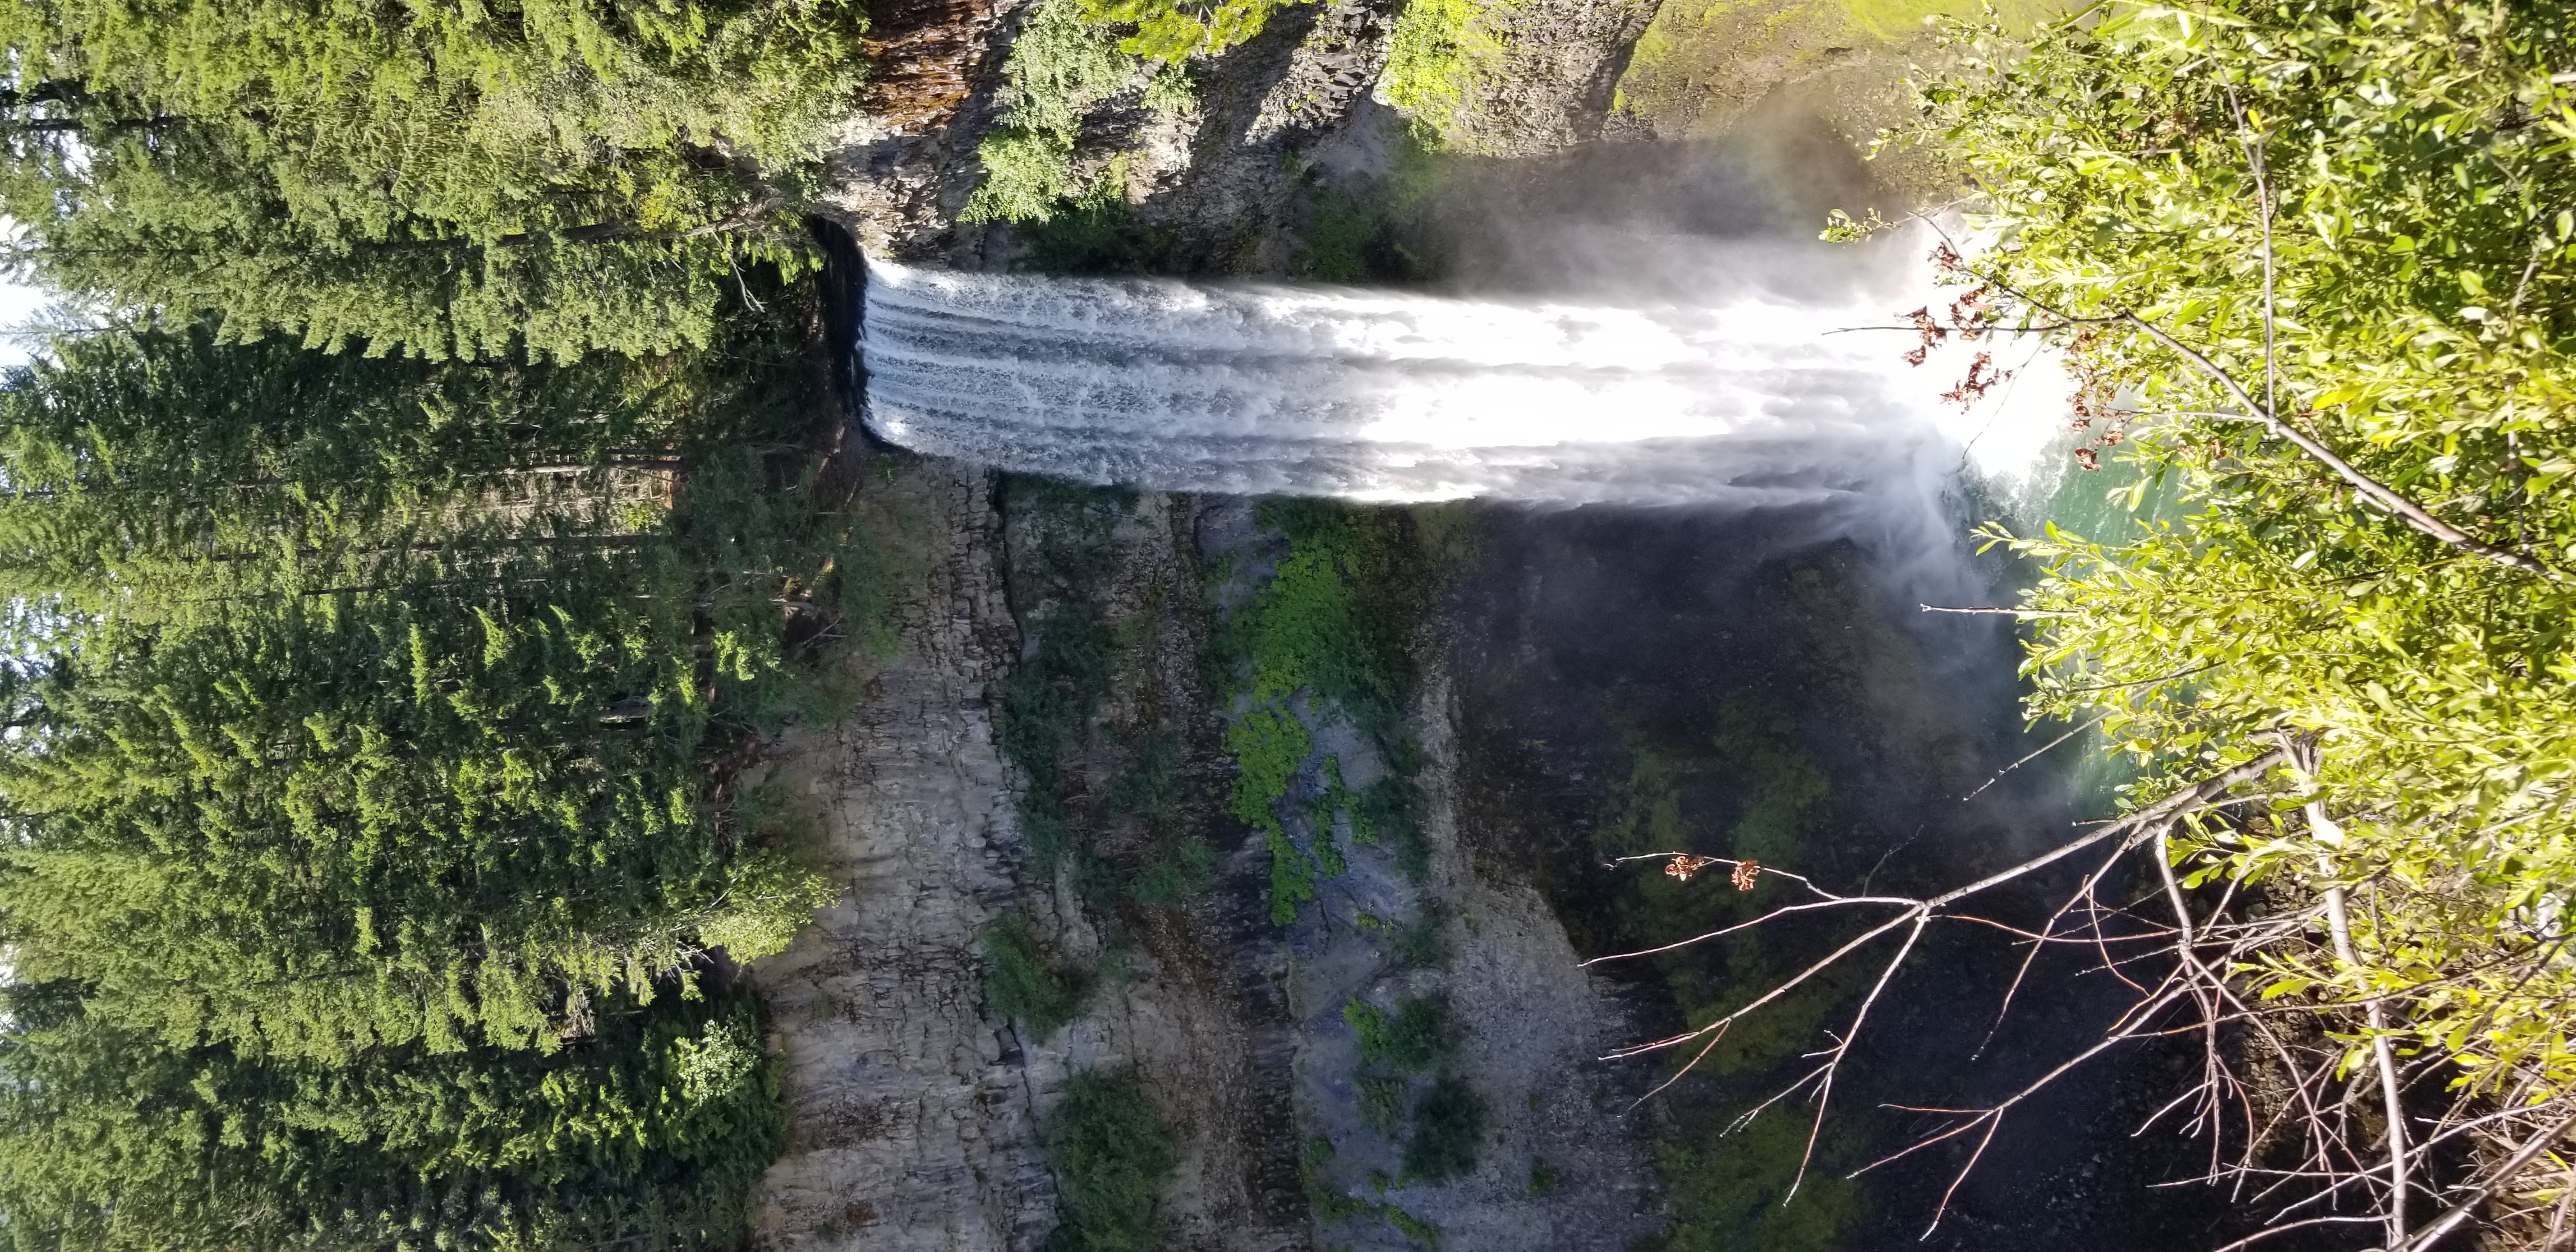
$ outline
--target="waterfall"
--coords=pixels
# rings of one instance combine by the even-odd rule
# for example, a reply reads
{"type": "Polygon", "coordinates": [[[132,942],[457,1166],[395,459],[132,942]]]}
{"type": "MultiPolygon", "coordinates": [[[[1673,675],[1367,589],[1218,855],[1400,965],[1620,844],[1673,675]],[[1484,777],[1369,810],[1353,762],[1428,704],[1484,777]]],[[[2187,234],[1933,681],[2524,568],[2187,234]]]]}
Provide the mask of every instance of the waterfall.
{"type": "Polygon", "coordinates": [[[1062,478],[1169,490],[1326,495],[1377,502],[1481,497],[1556,502],[1793,504],[1886,493],[1890,483],[1956,471],[1964,444],[1990,472],[2028,459],[2051,427],[2065,390],[2058,378],[2016,379],[1970,410],[1938,398],[1964,374],[1967,356],[1953,347],[1920,368],[1901,359],[1916,339],[1891,327],[1909,309],[1955,297],[1882,252],[1804,286],[1777,247],[1759,280],[1716,285],[1702,302],[1580,306],[1315,287],[960,273],[869,261],[860,344],[869,427],[904,448],[1062,478]]]}

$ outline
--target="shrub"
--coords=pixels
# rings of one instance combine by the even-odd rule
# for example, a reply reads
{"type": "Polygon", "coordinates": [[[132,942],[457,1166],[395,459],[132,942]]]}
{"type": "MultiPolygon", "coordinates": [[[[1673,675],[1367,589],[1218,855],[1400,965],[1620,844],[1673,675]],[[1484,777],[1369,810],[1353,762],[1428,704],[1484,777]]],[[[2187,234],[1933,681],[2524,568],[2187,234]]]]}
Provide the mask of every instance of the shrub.
{"type": "Polygon", "coordinates": [[[1160,842],[1152,847],[1145,862],[1134,873],[1128,888],[1130,898],[1149,907],[1169,907],[1177,905],[1199,890],[1206,882],[1213,867],[1214,850],[1204,838],[1192,836],[1160,842]]]}
{"type": "Polygon", "coordinates": [[[1473,1168],[1476,1147],[1483,1130],[1484,1103],[1462,1079],[1445,1075],[1432,1084],[1414,1108],[1412,1131],[1404,1148],[1403,1171],[1408,1183],[1441,1183],[1463,1176],[1473,1168]]]}
{"type": "Polygon", "coordinates": [[[1115,659],[1115,643],[1099,607],[1086,600],[1055,604],[1034,621],[1039,643],[1034,653],[1013,668],[1002,684],[1000,742],[1003,753],[1028,774],[1032,787],[1052,786],[1060,757],[1083,737],[1107,692],[1115,659]]]}
{"type": "Polygon", "coordinates": [[[1071,198],[1057,202],[1050,216],[1042,221],[1026,219],[1015,235],[1026,247],[1031,266],[1049,273],[1138,274],[1158,272],[1168,266],[1178,238],[1176,229],[1141,221],[1126,196],[1122,156],[1071,198]]]}
{"type": "Polygon", "coordinates": [[[1558,1185],[1558,1180],[1552,1168],[1543,1160],[1534,1158],[1531,1162],[1527,1185],[1527,1194],[1533,1199],[1544,1199],[1555,1191],[1558,1185]]]}
{"type": "Polygon", "coordinates": [[[1158,1192],[1179,1161],[1168,1130],[1130,1074],[1086,1072],[1073,1075],[1045,1130],[1044,1143],[1059,1188],[1060,1224],[1049,1244],[1059,1252],[1143,1252],[1163,1246],[1155,1211],[1158,1192]]]}
{"type": "Polygon", "coordinates": [[[1079,1008],[1086,980],[1056,963],[1021,916],[1009,913],[986,927],[979,936],[987,958],[986,993],[996,1010],[1025,1024],[1036,1039],[1043,1041],[1073,1017],[1079,1008]]]}
{"type": "Polygon", "coordinates": [[[1445,130],[1465,107],[1480,58],[1493,50],[1494,41],[1474,28],[1480,9],[1474,0],[1409,0],[1390,37],[1388,60],[1376,90],[1379,99],[1428,125],[1434,132],[1445,130]]]}
{"type": "MultiPolygon", "coordinates": [[[[1229,726],[1224,744],[1239,766],[1230,804],[1236,817],[1267,832],[1273,855],[1273,917],[1280,925],[1294,921],[1297,902],[1311,898],[1316,865],[1284,836],[1276,810],[1313,749],[1312,736],[1294,708],[1303,697],[1367,730],[1400,766],[1406,757],[1399,734],[1404,699],[1415,669],[1408,639],[1428,600],[1416,552],[1403,515],[1314,501],[1270,501],[1260,507],[1259,521],[1286,534],[1291,551],[1246,608],[1225,625],[1221,644],[1252,705],[1229,726]]],[[[1378,836],[1380,819],[1402,808],[1400,780],[1353,794],[1339,784],[1337,764],[1327,776],[1327,805],[1346,807],[1363,842],[1378,836]]],[[[1319,835],[1326,872],[1339,872],[1340,853],[1319,835]]],[[[1412,848],[1399,848],[1409,870],[1419,862],[1412,848]]]]}
{"type": "Polygon", "coordinates": [[[1364,1128],[1392,1141],[1401,1132],[1409,1091],[1407,1083],[1399,1077],[1364,1074],[1357,1077],[1359,1119],[1364,1128]]]}
{"type": "Polygon", "coordinates": [[[1318,899],[1312,862],[1275,825],[1266,831],[1266,840],[1272,859],[1271,886],[1271,920],[1276,926],[1294,923],[1299,904],[1318,899]]]}
{"type": "Polygon", "coordinates": [[[1219,0],[1211,4],[1185,4],[1177,0],[1083,0],[1083,14],[1094,23],[1136,23],[1137,33],[1118,45],[1127,52],[1167,63],[1178,63],[1194,56],[1212,55],[1248,41],[1260,33],[1272,13],[1288,4],[1311,0],[1219,0]]]}
{"type": "Polygon", "coordinates": [[[826,877],[780,853],[763,849],[746,856],[736,872],[724,907],[713,911],[699,927],[700,941],[708,947],[721,947],[736,961],[752,961],[784,951],[797,933],[822,909],[834,904],[838,892],[826,877]]]}
{"type": "MultiPolygon", "coordinates": [[[[1995,304],[1979,317],[2046,332],[2066,352],[2088,445],[2071,453],[2088,470],[2117,454],[2140,471],[2099,534],[1988,532],[2046,571],[2016,609],[2029,633],[2030,716],[2094,721],[2110,747],[2147,767],[2128,799],[2138,805],[2233,769],[2279,765],[2174,831],[2171,850],[2188,883],[2259,883],[2276,898],[2328,901],[2280,939],[2245,940],[2227,959],[2277,1012],[2313,1007],[2345,1070],[2375,1063],[2386,1086],[2455,1084],[2440,1097],[2535,1111],[2576,1096],[2576,1058],[2567,1027],[2576,981],[2558,906],[2576,872],[2576,639],[2567,628],[2576,605],[2576,423],[2576,166],[2566,158],[2576,87],[2564,69],[2576,8],[2562,0],[2363,0],[2163,5],[2119,1],[2046,28],[2020,47],[1991,25],[1953,32],[1968,58],[1921,94],[1926,133],[1979,189],[1970,226],[1996,246],[1943,264],[1995,304]]],[[[2539,1195],[2560,1166],[2530,1162],[2519,1182],[2464,1169],[2431,1185],[2477,1194],[2539,1195]]],[[[2494,1133],[2479,1154],[2506,1160],[2513,1141],[2554,1142],[2554,1115],[2494,1133]]]]}
{"type": "MultiPolygon", "coordinates": [[[[977,152],[987,174],[961,216],[969,222],[1000,220],[1045,222],[1077,191],[1071,168],[1084,117],[1096,104],[1127,89],[1137,79],[1141,62],[1121,51],[1115,36],[1086,21],[1081,0],[1049,0],[1037,6],[1014,42],[1005,71],[1001,124],[984,139],[977,152]]],[[[1168,102],[1171,89],[1165,85],[1156,98],[1168,102]]]]}
{"type": "Polygon", "coordinates": [[[1434,901],[1424,901],[1422,914],[1413,921],[1394,928],[1390,933],[1392,951],[1400,964],[1411,968],[1426,968],[1440,966],[1447,958],[1442,919],[1434,901]]]}
{"type": "Polygon", "coordinates": [[[1430,996],[1402,999],[1393,1014],[1355,998],[1346,1004],[1342,1015],[1359,1037],[1363,1065],[1382,1062],[1402,1073],[1422,1073],[1434,1067],[1449,1051],[1447,1006],[1441,998],[1430,996]]]}
{"type": "Polygon", "coordinates": [[[1054,215],[1057,204],[1074,191],[1072,165],[1074,148],[1073,137],[1016,126],[1002,126],[989,134],[978,147],[978,158],[985,168],[985,178],[960,216],[962,221],[1044,221],[1054,215]]]}

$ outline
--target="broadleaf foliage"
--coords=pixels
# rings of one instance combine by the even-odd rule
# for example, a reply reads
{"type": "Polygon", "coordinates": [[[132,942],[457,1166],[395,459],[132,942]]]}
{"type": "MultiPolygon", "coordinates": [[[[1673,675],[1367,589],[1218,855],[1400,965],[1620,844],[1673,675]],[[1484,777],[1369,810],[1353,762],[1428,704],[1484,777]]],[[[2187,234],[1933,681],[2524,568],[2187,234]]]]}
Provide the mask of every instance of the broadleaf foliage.
{"type": "Polygon", "coordinates": [[[2020,44],[1991,28],[1958,31],[1964,68],[1925,90],[1926,137],[1974,172],[1973,224],[1992,242],[1953,270],[1992,307],[1986,332],[2039,331],[2070,351],[2091,459],[2121,444],[2143,474],[2126,492],[2132,506],[2163,497],[2120,534],[1994,534],[2046,571],[2026,600],[2034,715],[2105,719],[2110,742],[2151,766],[2140,797],[2292,743],[2315,745],[2317,768],[2275,778],[2273,810],[2206,816],[2177,854],[2201,876],[2258,882],[2292,902],[2338,887],[2355,894],[2351,963],[2324,944],[2280,949],[2251,976],[2268,994],[2328,1009],[2383,996],[2405,1049],[2471,1089],[2525,1104],[2576,1094],[2576,971],[2560,956],[2576,862],[2576,601],[2576,426],[2576,80],[2567,71],[2576,7],[2542,0],[2294,0],[2287,3],[2104,4],[2020,44]],[[2409,526],[2252,418],[2266,405],[2372,478],[2485,544],[2544,568],[2514,569],[2409,526]]]}

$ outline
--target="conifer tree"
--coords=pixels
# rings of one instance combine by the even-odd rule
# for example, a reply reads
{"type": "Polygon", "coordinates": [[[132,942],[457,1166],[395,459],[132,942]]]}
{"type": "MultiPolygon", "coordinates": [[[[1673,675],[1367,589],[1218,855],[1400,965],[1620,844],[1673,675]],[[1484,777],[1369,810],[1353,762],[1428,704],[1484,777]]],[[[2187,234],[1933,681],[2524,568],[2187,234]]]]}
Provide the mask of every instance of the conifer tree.
{"type": "Polygon", "coordinates": [[[301,1058],[344,1057],[382,1046],[545,1048],[584,998],[650,992],[709,945],[751,955],[781,943],[815,901],[813,879],[750,847],[706,804],[706,756],[722,738],[719,707],[761,683],[779,662],[778,505],[663,510],[565,494],[495,518],[494,477],[626,459],[699,464],[690,494],[739,486],[741,456],[684,429],[695,419],[669,374],[626,363],[489,368],[323,355],[274,344],[226,345],[202,329],[76,341],[0,386],[0,475],[17,488],[0,506],[0,572],[24,610],[6,627],[16,736],[0,748],[0,784],[19,837],[0,857],[0,903],[20,976],[79,981],[100,1014],[183,1046],[221,1039],[301,1058]]]}
{"type": "Polygon", "coordinates": [[[295,333],[311,344],[481,359],[522,350],[563,357],[603,348],[638,355],[709,342],[716,299],[747,267],[800,263],[805,241],[785,211],[820,133],[855,81],[861,10],[848,0],[700,0],[663,6],[369,4],[287,0],[250,6],[49,0],[0,13],[8,73],[0,90],[0,205],[25,231],[12,254],[18,271],[69,289],[106,293],[128,309],[227,312],[230,334],[295,333]]]}
{"type": "Polygon", "coordinates": [[[622,1000],[601,1003],[594,1031],[551,1054],[485,1049],[447,1055],[388,1048],[343,1065],[262,1057],[219,1045],[181,1047],[94,1016],[76,988],[54,983],[9,987],[0,1053],[0,1249],[272,1248],[731,1247],[737,1238],[740,1194],[776,1151],[782,1120],[759,1056],[756,1006],[741,992],[641,1005],[622,1000]]]}
{"type": "Polygon", "coordinates": [[[601,511],[610,478],[622,468],[675,469],[690,412],[645,369],[609,359],[579,369],[507,365],[472,367],[304,352],[282,343],[225,346],[209,324],[176,332],[65,338],[54,355],[0,381],[0,473],[14,489],[0,499],[0,584],[20,595],[66,596],[88,607],[111,595],[123,616],[261,587],[285,553],[310,578],[331,565],[363,583],[375,558],[494,538],[475,507],[490,499],[523,501],[520,530],[547,520],[536,509],[601,511]]]}
{"type": "Polygon", "coordinates": [[[724,779],[785,673],[788,618],[847,600],[867,562],[837,550],[799,466],[801,303],[778,298],[809,250],[791,212],[818,136],[856,81],[856,0],[440,5],[423,0],[32,0],[0,10],[0,269],[62,289],[128,329],[62,337],[39,363],[0,378],[0,1045],[0,1249],[737,1247],[742,1193],[777,1149],[778,1113],[748,1000],[700,981],[710,949],[748,958],[780,947],[827,894],[725,802],[724,779]]]}

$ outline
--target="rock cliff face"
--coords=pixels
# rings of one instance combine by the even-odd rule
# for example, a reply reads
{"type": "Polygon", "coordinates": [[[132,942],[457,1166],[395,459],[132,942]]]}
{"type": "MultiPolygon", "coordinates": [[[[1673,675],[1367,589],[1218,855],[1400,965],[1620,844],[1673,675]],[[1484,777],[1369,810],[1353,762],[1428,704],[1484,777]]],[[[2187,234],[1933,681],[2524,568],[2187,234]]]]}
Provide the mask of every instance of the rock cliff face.
{"type": "MultiPolygon", "coordinates": [[[[1071,1073],[1131,1072],[1181,1150],[1158,1211],[1172,1248],[1273,1252],[1317,1247],[1403,1249],[1417,1242],[1391,1212],[1478,1250],[1620,1249],[1653,1227],[1657,1205],[1642,1145],[1620,1117],[1631,1094],[1588,1059],[1632,1032],[1620,1005],[1578,969],[1564,932],[1535,890],[1481,873],[1458,835],[1447,686],[1434,675],[1411,720],[1422,754],[1429,869],[1404,872],[1383,848],[1351,847],[1352,868],[1289,928],[1271,922],[1269,845],[1219,814],[1211,733],[1223,724],[1198,670],[1209,627],[1199,590],[1217,562],[1252,561],[1250,512],[1242,503],[1144,494],[1127,499],[1101,543],[1097,588],[1113,627],[1130,637],[1090,758],[1110,756],[1145,712],[1184,725],[1189,823],[1217,841],[1210,875],[1182,907],[1141,911],[1085,894],[1070,860],[1046,867],[1031,853],[1015,816],[1017,779],[995,745],[995,685],[1049,620],[1026,572],[1034,522],[1004,515],[986,473],[967,466],[887,454],[869,491],[919,546],[923,581],[897,614],[894,646],[843,719],[790,732],[774,755],[767,784],[794,806],[843,898],[787,951],[751,971],[770,1001],[791,1132],[757,1199],[756,1241],[771,1252],[853,1249],[1038,1249],[1058,1217],[1041,1134],[1071,1073]],[[1438,1186],[1402,1180],[1397,1141],[1362,1133],[1355,1082],[1360,1045],[1343,1006],[1400,993],[1442,995],[1454,1013],[1455,1070],[1484,1104],[1486,1146],[1469,1176],[1438,1186]],[[986,994],[978,931],[1007,910],[1032,920],[1067,961],[1108,971],[1071,1024],[1041,1040],[997,1014],[986,994]],[[1377,927],[1429,919],[1449,957],[1433,965],[1393,959],[1377,927]]],[[[1317,753],[1338,752],[1352,786],[1366,786],[1386,767],[1345,732],[1322,726],[1317,753]]],[[[1091,758],[1072,767],[1100,786],[1118,762],[1091,758]]]]}
{"type": "Polygon", "coordinates": [[[1600,138],[1613,119],[1617,89],[1629,63],[1629,52],[1656,15],[1661,0],[1499,0],[1488,6],[1481,21],[1498,45],[1498,52],[1470,89],[1467,107],[1452,129],[1451,140],[1475,152],[1496,157],[1539,156],[1600,138]]]}
{"type": "Polygon", "coordinates": [[[1035,1140],[1030,1075],[1006,1031],[987,1018],[975,932],[1012,898],[1020,853],[986,693],[1015,640],[994,562],[997,533],[986,473],[969,466],[911,461],[883,486],[921,533],[929,578],[897,614],[895,649],[855,710],[834,724],[794,729],[778,747],[770,778],[806,820],[816,858],[840,884],[843,896],[782,954],[757,966],[752,977],[770,1000],[774,1046],[784,1053],[790,1144],[756,1198],[755,1239],[765,1249],[1007,1250],[1031,1247],[1052,1223],[1053,1189],[1035,1140]]]}
{"type": "MultiPolygon", "coordinates": [[[[1071,964],[1100,973],[1075,1020],[1050,1039],[1024,1039],[1031,1085],[1043,1112],[1069,1075],[1082,1071],[1130,1073],[1173,1137],[1180,1159],[1158,1213],[1174,1247],[1227,1252],[1273,1252],[1309,1246],[1295,1163],[1295,1125],[1286,1074],[1293,1038],[1278,986],[1277,947],[1265,919],[1267,864],[1216,841],[1216,863],[1202,885],[1168,907],[1145,908],[1098,881],[1100,858],[1133,859],[1149,834],[1135,818],[1106,814],[1098,803],[1132,777],[1138,745],[1159,736],[1177,745],[1176,823],[1202,838],[1218,829],[1210,753],[1221,726],[1204,693],[1200,662],[1210,644],[1200,598],[1199,524],[1204,504],[1193,498],[1141,492],[1095,505],[1107,524],[1075,541],[1075,559],[1091,567],[1083,582],[1118,645],[1095,732],[1065,763],[1067,787],[1086,805],[1084,854],[1022,881],[1021,904],[1071,964]]],[[[1052,626],[1041,548],[1068,541],[1041,510],[1019,510],[1006,525],[1012,604],[1025,626],[1024,653],[1052,626]]]]}
{"type": "MultiPolygon", "coordinates": [[[[1596,1058],[1633,1038],[1631,1018],[1610,988],[1585,972],[1554,913],[1535,889],[1481,869],[1460,830],[1460,766],[1453,685],[1443,664],[1429,673],[1410,728],[1421,755],[1428,871],[1410,879],[1364,849],[1351,850],[1352,872],[1320,885],[1319,916],[1289,935],[1291,999],[1298,1007],[1298,1109],[1307,1133],[1338,1146],[1309,1165],[1324,1197],[1374,1197],[1437,1230],[1442,1245],[1481,1252],[1618,1252],[1660,1227],[1660,1197],[1643,1139],[1628,1122],[1640,1072],[1605,1069],[1596,1058]],[[1431,1186],[1409,1178],[1397,1143],[1369,1133],[1358,1090],[1363,1046],[1341,1013],[1355,998],[1378,1004],[1428,993],[1444,1002],[1456,1043],[1455,1072],[1482,1105],[1481,1144],[1466,1176],[1431,1186]],[[1359,919],[1366,914],[1393,921],[1436,918],[1446,960],[1407,968],[1389,961],[1359,919]]],[[[1337,1216],[1328,1198],[1318,1205],[1323,1246],[1398,1252],[1421,1246],[1411,1234],[1374,1211],[1337,1216]]],[[[1332,743],[1347,762],[1357,755],[1348,743],[1332,743]]]]}
{"type": "MultiPolygon", "coordinates": [[[[1133,1072],[1183,1150],[1160,1213],[1177,1247],[1265,1252],[1309,1246],[1285,1074],[1294,1044],[1279,1004],[1278,946],[1257,914],[1266,864],[1237,857],[1208,898],[1167,918],[1118,955],[1124,975],[1051,1039],[1030,1039],[990,1008],[977,932],[1008,909],[1038,918],[1066,958],[1100,964],[1103,919],[1086,910],[1069,875],[1035,866],[1014,820],[1014,784],[995,745],[992,685],[1021,649],[1002,575],[1011,549],[988,475],[975,467],[889,454],[878,495],[923,548],[928,577],[897,612],[894,647],[853,711],[833,724],[794,729],[775,751],[768,783],[790,797],[843,897],[786,951],[751,972],[771,1003],[774,1045],[783,1055],[791,1142],[756,1198],[755,1240],[766,1250],[1038,1248],[1056,1221],[1056,1197],[1036,1131],[1070,1073],[1101,1068],[1133,1072]]],[[[1121,698],[1186,703],[1196,680],[1194,618],[1150,608],[1192,594],[1191,516],[1164,497],[1144,496],[1112,538],[1111,601],[1164,634],[1136,658],[1121,698]]]]}
{"type": "MultiPolygon", "coordinates": [[[[1429,868],[1398,869],[1383,849],[1352,848],[1353,869],[1291,928],[1271,922],[1271,846],[1222,812],[1224,714],[1204,681],[1213,571],[1257,567],[1251,511],[1243,503],[1143,494],[1128,498],[1103,542],[1096,591],[1127,646],[1099,719],[1106,732],[1064,766],[1079,804],[1107,789],[1147,721],[1180,728],[1188,824],[1214,847],[1206,879],[1183,905],[1142,910],[1110,900],[1033,852],[1016,813],[1026,787],[997,746],[998,683],[1037,648],[1049,618],[1030,527],[977,468],[886,454],[868,491],[903,518],[927,575],[896,614],[894,646],[847,717],[792,731],[774,753],[770,784],[792,799],[843,896],[790,950],[751,971],[770,1000],[791,1140],[756,1199],[755,1239],[767,1251],[1038,1249],[1059,1210],[1042,1134],[1072,1073],[1125,1071],[1173,1132],[1180,1159],[1157,1212],[1171,1247],[1245,1252],[1446,1246],[1495,1252],[1624,1248],[1658,1223],[1651,1162],[1621,1113],[1633,1095],[1587,1060],[1633,1033],[1621,1005],[1578,969],[1564,932],[1537,891],[1481,872],[1457,833],[1447,689],[1434,675],[1413,712],[1410,738],[1422,747],[1429,868]],[[1446,998],[1458,1041],[1448,1068],[1478,1096],[1487,1140],[1468,1176],[1435,1186],[1404,1178],[1396,1135],[1362,1131],[1352,998],[1420,994],[1446,998]],[[1026,919],[1068,963],[1106,971],[1068,1026],[1034,1038],[991,1006],[978,932],[1006,913],[1026,919]],[[1446,960],[1396,959],[1383,928],[1400,922],[1435,928],[1446,960]]],[[[1276,275],[1288,267],[1313,168],[1366,173],[1401,120],[1371,98],[1399,1],[1328,0],[1280,9],[1259,38],[1198,70],[1196,107],[1178,119],[1106,118],[1139,221],[1164,232],[1167,268],[1276,275]]],[[[967,267],[1006,265],[1019,251],[1009,230],[954,223],[979,174],[974,155],[1025,0],[887,0],[875,23],[879,69],[828,161],[830,211],[868,252],[967,267]]],[[[1625,49],[1652,11],[1648,0],[1539,0],[1511,13],[1511,71],[1478,106],[1480,150],[1539,153],[1598,135],[1625,49]]],[[[1321,721],[1310,786],[1333,750],[1356,788],[1389,766],[1321,721]]]]}

